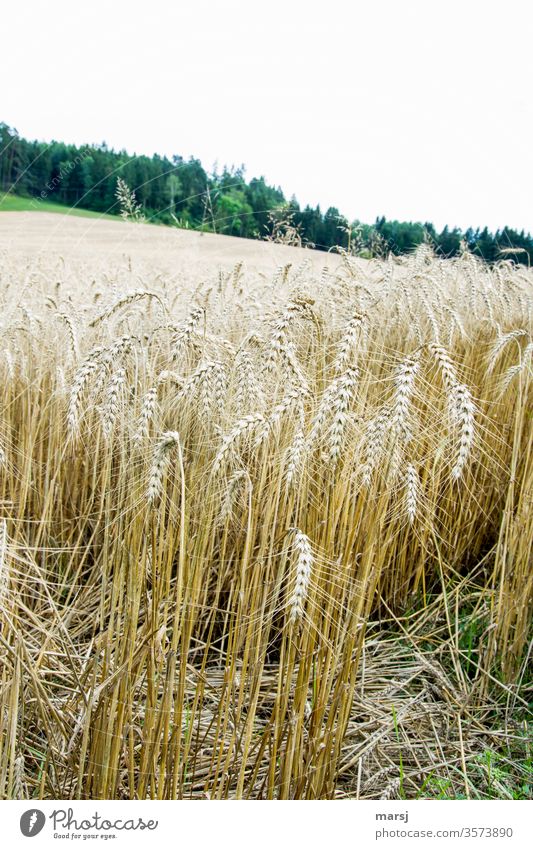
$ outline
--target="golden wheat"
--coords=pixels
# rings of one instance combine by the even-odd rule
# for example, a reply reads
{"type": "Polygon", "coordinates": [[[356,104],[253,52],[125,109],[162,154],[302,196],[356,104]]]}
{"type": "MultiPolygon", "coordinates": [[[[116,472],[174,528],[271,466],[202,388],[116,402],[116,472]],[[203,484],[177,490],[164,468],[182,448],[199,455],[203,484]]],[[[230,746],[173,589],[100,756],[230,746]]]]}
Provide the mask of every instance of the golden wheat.
{"type": "MultiPolygon", "coordinates": [[[[0,540],[0,795],[9,798],[315,798],[416,796],[440,763],[455,792],[477,790],[463,768],[479,756],[479,733],[489,714],[498,734],[522,717],[533,587],[530,565],[533,473],[531,415],[533,273],[505,261],[491,268],[467,254],[454,260],[437,259],[425,246],[410,257],[368,262],[345,255],[335,269],[283,266],[273,281],[240,267],[199,283],[179,285],[147,267],[144,281],[121,263],[104,268],[97,294],[84,284],[85,268],[72,263],[56,287],[58,260],[51,254],[34,259],[31,316],[16,285],[4,291],[0,440],[2,446],[0,540]],[[404,735],[403,776],[390,766],[398,760],[398,726],[404,735]],[[453,730],[458,715],[474,730],[459,739],[453,730]]],[[[29,277],[6,251],[0,258],[2,276],[12,281],[29,277]]]]}

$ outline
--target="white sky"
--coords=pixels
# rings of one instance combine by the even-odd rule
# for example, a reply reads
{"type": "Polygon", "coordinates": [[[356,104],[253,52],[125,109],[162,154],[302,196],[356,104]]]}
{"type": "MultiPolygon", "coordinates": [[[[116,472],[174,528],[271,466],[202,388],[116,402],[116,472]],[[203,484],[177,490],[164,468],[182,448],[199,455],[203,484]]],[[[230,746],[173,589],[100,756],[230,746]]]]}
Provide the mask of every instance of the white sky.
{"type": "Polygon", "coordinates": [[[207,167],[245,163],[247,177],[262,175],[304,204],[334,205],[350,218],[372,222],[376,216],[463,226],[511,226],[533,231],[533,145],[532,3],[515,0],[441,0],[356,0],[292,2],[288,0],[175,0],[171,2],[27,0],[2,7],[0,117],[26,137],[79,143],[103,141],[128,152],[194,155],[207,167]]]}

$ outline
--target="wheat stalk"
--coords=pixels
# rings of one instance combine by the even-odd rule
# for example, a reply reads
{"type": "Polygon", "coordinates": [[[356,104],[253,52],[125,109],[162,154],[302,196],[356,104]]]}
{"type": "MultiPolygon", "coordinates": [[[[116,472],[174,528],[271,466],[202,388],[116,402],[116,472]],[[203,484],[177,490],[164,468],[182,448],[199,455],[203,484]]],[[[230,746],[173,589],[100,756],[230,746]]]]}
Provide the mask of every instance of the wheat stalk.
{"type": "Polygon", "coordinates": [[[164,475],[170,461],[170,453],[173,448],[180,445],[180,439],[179,434],[175,431],[167,431],[160,436],[154,451],[151,465],[147,490],[147,499],[150,506],[154,506],[160,500],[162,493],[164,475]]]}
{"type": "Polygon", "coordinates": [[[463,476],[464,470],[471,453],[474,437],[475,413],[475,406],[470,392],[464,384],[459,384],[453,388],[451,400],[451,408],[456,425],[459,430],[459,448],[451,473],[452,479],[458,480],[463,476]]]}
{"type": "Polygon", "coordinates": [[[415,466],[410,462],[407,467],[405,479],[405,508],[409,523],[412,525],[416,519],[419,501],[419,492],[420,484],[418,475],[415,466]]]}

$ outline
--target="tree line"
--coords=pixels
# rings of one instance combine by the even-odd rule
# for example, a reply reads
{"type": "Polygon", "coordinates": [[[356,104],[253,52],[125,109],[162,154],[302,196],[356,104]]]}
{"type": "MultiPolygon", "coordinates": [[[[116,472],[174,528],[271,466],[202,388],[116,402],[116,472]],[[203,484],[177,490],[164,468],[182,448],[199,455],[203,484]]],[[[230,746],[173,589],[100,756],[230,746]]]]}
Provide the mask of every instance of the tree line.
{"type": "Polygon", "coordinates": [[[50,143],[26,140],[5,123],[0,123],[0,190],[31,198],[35,209],[43,199],[108,214],[121,213],[116,184],[119,177],[132,189],[147,221],[249,238],[270,239],[327,250],[338,247],[363,256],[384,256],[391,252],[398,255],[411,251],[423,241],[428,241],[441,255],[454,256],[465,248],[489,261],[510,257],[529,266],[533,258],[533,239],[529,233],[505,227],[494,234],[487,229],[444,229],[440,232],[429,222],[403,222],[380,217],[372,224],[350,221],[333,206],[322,212],[319,206],[301,208],[295,198],[286,199],[281,188],[268,185],[263,177],[246,179],[244,167],[234,167],[208,173],[195,157],[131,156],[125,151],[115,151],[105,144],[76,146],[55,141],[50,143]]]}

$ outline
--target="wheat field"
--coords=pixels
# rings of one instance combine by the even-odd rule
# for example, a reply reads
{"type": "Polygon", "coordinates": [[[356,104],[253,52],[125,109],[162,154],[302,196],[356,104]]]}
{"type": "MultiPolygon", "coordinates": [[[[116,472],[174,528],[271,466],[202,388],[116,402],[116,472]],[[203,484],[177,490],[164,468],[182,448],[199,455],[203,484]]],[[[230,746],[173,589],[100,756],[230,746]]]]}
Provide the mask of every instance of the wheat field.
{"type": "Polygon", "coordinates": [[[0,446],[0,794],[1,798],[148,799],[526,798],[530,793],[531,745],[529,718],[531,625],[533,272],[506,259],[491,268],[471,255],[441,260],[425,245],[409,256],[379,261],[265,245],[195,236],[196,259],[148,225],[110,224],[109,251],[84,250],[79,220],[69,229],[41,218],[30,228],[14,217],[2,226],[1,276],[2,320],[0,446]]]}

